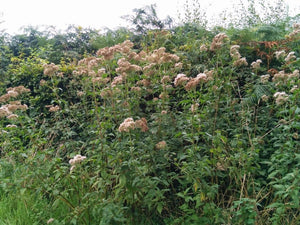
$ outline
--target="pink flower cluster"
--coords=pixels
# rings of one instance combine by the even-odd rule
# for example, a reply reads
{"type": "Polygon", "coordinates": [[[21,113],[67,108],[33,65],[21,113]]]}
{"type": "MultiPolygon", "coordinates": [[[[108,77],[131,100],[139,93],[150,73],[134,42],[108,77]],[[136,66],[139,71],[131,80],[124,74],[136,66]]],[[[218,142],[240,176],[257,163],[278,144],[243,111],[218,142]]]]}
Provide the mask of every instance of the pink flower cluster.
{"type": "Polygon", "coordinates": [[[9,119],[14,119],[18,117],[16,114],[12,114],[17,110],[27,110],[28,108],[29,107],[25,104],[22,105],[20,101],[13,101],[8,104],[4,105],[3,104],[0,108],[0,118],[3,117],[7,117],[9,119]]]}
{"type": "Polygon", "coordinates": [[[214,37],[210,47],[211,52],[212,51],[214,51],[220,48],[221,48],[222,44],[223,46],[224,40],[225,39],[229,37],[224,33],[220,33],[218,34],[214,37]]]}
{"type": "Polygon", "coordinates": [[[70,171],[74,170],[77,164],[80,164],[85,158],[86,160],[86,156],[82,156],[79,154],[75,155],[77,156],[73,156],[75,157],[69,160],[69,164],[71,165],[70,171]]]}
{"type": "Polygon", "coordinates": [[[15,98],[19,96],[19,95],[23,93],[30,92],[30,89],[28,89],[23,86],[18,86],[16,87],[11,87],[6,89],[7,93],[1,96],[0,97],[0,103],[7,102],[11,98],[15,98]]]}
{"type": "Polygon", "coordinates": [[[141,129],[142,132],[145,132],[149,130],[148,126],[147,125],[147,120],[144,118],[139,119],[141,120],[134,121],[133,118],[127,118],[120,124],[119,129],[118,127],[119,132],[130,132],[130,130],[135,130],[133,129],[137,128],[141,129]]]}

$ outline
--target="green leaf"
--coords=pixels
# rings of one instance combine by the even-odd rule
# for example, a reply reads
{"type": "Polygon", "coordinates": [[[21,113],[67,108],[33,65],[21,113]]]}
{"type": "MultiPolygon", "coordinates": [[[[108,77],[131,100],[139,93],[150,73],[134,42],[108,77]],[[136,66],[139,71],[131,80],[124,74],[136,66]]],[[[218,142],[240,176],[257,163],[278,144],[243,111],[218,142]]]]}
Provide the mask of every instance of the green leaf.
{"type": "Polygon", "coordinates": [[[26,188],[22,188],[20,191],[20,194],[23,195],[24,195],[24,194],[27,189],[26,188]]]}
{"type": "Polygon", "coordinates": [[[160,202],[157,206],[157,210],[159,213],[160,214],[161,214],[163,207],[163,206],[160,202]]]}

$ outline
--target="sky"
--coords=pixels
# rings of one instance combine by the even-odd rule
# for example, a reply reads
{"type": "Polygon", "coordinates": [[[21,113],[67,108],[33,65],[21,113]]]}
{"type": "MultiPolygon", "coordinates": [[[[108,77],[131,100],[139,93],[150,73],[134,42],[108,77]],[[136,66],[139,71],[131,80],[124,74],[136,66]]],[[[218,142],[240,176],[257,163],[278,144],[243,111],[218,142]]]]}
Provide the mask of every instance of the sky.
{"type": "MultiPolygon", "coordinates": [[[[126,26],[125,20],[120,16],[131,15],[134,8],[140,8],[146,5],[156,4],[158,16],[162,19],[169,15],[175,19],[178,19],[178,15],[182,10],[186,1],[191,3],[196,0],[86,0],[82,1],[74,0],[0,0],[0,21],[3,21],[0,25],[0,30],[4,30],[8,33],[13,34],[21,32],[20,28],[32,25],[30,26],[52,25],[59,29],[65,29],[69,25],[79,25],[86,28],[104,29],[106,27],[114,29],[120,26],[126,26]]],[[[229,7],[234,2],[238,2],[238,0],[199,0],[201,7],[208,8],[208,14],[216,14],[229,7]]],[[[290,8],[295,11],[296,9],[300,14],[300,0],[285,0],[290,4],[290,8]]]]}

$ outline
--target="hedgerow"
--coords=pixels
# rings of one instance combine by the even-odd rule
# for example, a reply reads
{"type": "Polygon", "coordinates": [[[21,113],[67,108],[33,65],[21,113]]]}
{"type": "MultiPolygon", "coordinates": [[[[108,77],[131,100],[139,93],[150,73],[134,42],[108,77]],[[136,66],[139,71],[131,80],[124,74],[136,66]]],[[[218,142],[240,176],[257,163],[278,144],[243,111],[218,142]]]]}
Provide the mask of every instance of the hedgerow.
{"type": "MultiPolygon", "coordinates": [[[[1,83],[0,134],[1,172],[0,195],[23,202],[35,223],[60,224],[296,224],[300,221],[299,214],[299,163],[300,151],[299,132],[300,128],[299,67],[300,26],[296,23],[292,30],[280,39],[246,41],[234,35],[244,31],[237,28],[235,34],[229,29],[209,31],[195,24],[186,24],[173,30],[152,30],[141,35],[138,40],[133,34],[130,40],[123,40],[118,44],[107,40],[111,45],[77,55],[72,60],[68,55],[55,62],[47,57],[47,52],[32,51],[29,56],[14,55],[5,72],[5,80],[1,83]]],[[[100,45],[101,37],[96,39],[94,46],[100,45]]]]}

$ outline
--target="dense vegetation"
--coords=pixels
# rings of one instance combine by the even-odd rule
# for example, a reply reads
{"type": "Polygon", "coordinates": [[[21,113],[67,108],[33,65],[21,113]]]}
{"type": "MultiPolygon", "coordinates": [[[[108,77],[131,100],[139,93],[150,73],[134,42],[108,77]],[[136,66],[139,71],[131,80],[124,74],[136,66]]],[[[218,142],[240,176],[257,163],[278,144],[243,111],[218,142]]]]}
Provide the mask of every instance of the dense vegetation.
{"type": "Polygon", "coordinates": [[[72,26],[64,33],[49,30],[43,32],[31,27],[26,29],[23,34],[11,36],[2,32],[0,51],[0,224],[190,224],[300,224],[300,143],[299,139],[300,121],[299,73],[300,63],[300,31],[299,16],[292,17],[276,14],[278,20],[260,19],[253,10],[244,15],[246,24],[232,22],[225,27],[215,26],[209,29],[196,11],[192,19],[188,16],[183,24],[173,26],[171,20],[160,20],[155,13],[155,6],[137,10],[129,19],[134,26],[132,30],[122,28],[100,34],[95,30],[72,26]]]}

